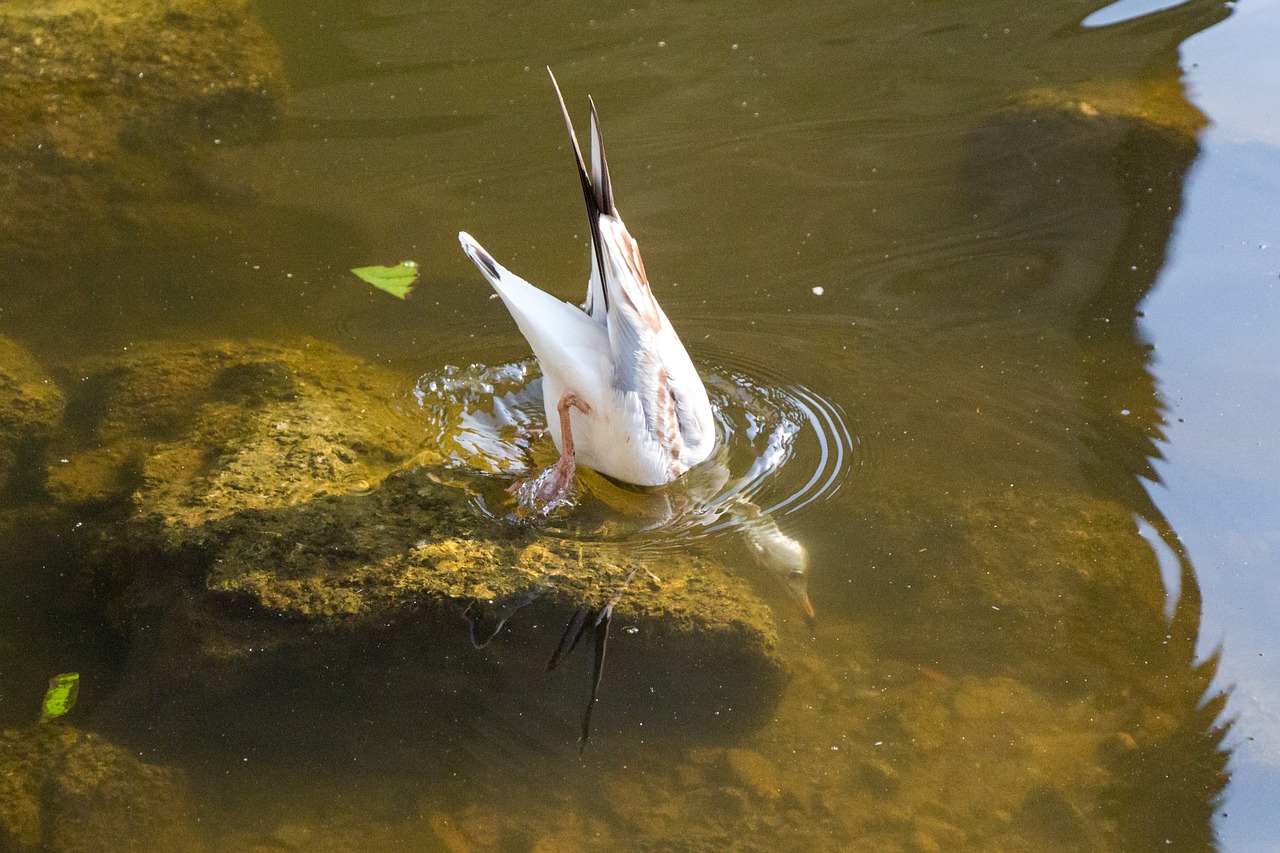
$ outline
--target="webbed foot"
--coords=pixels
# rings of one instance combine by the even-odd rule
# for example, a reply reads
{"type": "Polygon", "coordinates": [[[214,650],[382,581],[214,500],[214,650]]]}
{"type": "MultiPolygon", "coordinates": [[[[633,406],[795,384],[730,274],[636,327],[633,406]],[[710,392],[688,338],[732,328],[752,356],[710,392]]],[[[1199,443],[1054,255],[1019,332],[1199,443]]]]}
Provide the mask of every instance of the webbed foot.
{"type": "Polygon", "coordinates": [[[545,516],[555,509],[571,502],[576,471],[576,463],[569,408],[576,408],[584,414],[590,414],[590,406],[574,392],[565,392],[556,407],[559,414],[561,433],[561,454],[556,463],[534,478],[517,482],[509,489],[517,498],[517,515],[532,513],[545,516]]]}

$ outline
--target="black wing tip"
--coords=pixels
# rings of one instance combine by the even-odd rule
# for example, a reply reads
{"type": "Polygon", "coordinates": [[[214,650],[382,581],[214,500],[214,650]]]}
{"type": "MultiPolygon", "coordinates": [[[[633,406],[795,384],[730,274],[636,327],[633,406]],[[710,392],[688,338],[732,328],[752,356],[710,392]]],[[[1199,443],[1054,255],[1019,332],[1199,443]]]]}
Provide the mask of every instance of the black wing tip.
{"type": "MultiPolygon", "coordinates": [[[[593,186],[591,175],[584,160],[563,95],[553,72],[546,66],[560,106],[572,147],[586,206],[592,243],[592,251],[595,255],[598,269],[602,278],[605,274],[605,269],[599,221],[602,210],[607,201],[608,209],[603,212],[612,214],[612,195],[605,178],[605,193],[601,193],[599,188],[593,186]]],[[[609,308],[609,296],[608,287],[604,286],[602,292],[606,312],[609,308]]],[[[594,103],[591,104],[593,133],[598,123],[595,116],[594,103]]],[[[601,171],[607,176],[607,167],[601,171]]],[[[603,163],[603,148],[601,147],[602,165],[603,163]]]]}
{"type": "Polygon", "coordinates": [[[464,251],[478,267],[486,277],[493,281],[499,280],[501,276],[496,262],[487,251],[465,232],[459,232],[459,239],[464,251]]]}
{"type": "Polygon", "coordinates": [[[616,215],[616,210],[599,117],[593,98],[588,94],[590,112],[591,138],[593,154],[598,150],[600,161],[600,172],[599,176],[593,175],[598,208],[606,215],[616,215]]]}

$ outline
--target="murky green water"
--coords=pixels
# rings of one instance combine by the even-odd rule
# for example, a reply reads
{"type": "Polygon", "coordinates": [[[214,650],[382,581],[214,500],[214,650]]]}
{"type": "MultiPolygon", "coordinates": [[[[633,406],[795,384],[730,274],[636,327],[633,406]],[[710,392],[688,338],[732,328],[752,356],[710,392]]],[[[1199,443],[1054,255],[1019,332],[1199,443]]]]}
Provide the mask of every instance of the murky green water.
{"type": "MultiPolygon", "coordinates": [[[[1274,320],[1277,267],[1262,194],[1231,211],[1240,227],[1196,239],[1200,199],[1248,172],[1257,186],[1277,183],[1276,123],[1246,146],[1219,144],[1182,90],[1179,45],[1223,20],[1226,9],[1198,2],[1103,27],[1081,27],[1098,4],[705,5],[503,8],[263,0],[252,7],[195,1],[141,9],[135,37],[59,7],[42,16],[0,4],[14,65],[3,95],[9,212],[0,215],[0,333],[25,349],[0,367],[57,384],[66,409],[20,381],[1,457],[6,600],[0,607],[0,757],[13,767],[0,832],[16,849],[72,849],[57,826],[82,824],[105,850],[133,831],[142,849],[446,849],[1265,850],[1280,830],[1263,805],[1275,783],[1274,671],[1239,661],[1277,651],[1263,616],[1236,630],[1222,602],[1275,601],[1275,530],[1206,507],[1205,490],[1230,443],[1180,463],[1187,418],[1218,374],[1274,388],[1275,367],[1247,363],[1257,344],[1221,356],[1193,330],[1238,321],[1195,284],[1217,274],[1274,320]],[[337,599],[230,632],[253,609],[246,598],[203,598],[230,575],[208,533],[158,557],[141,522],[146,496],[182,484],[219,452],[197,441],[276,403],[306,400],[308,417],[355,449],[352,458],[314,453],[296,486],[303,505],[328,471],[355,502],[378,488],[377,461],[430,451],[410,389],[446,367],[525,360],[528,346],[456,243],[470,231],[505,265],[563,298],[578,300],[588,270],[579,189],[544,66],[550,64],[576,113],[590,92],[601,112],[617,196],[663,306],[700,366],[812,402],[816,412],[762,498],[782,531],[809,549],[813,627],[752,560],[748,538],[672,531],[644,565],[660,577],[685,552],[729,569],[754,602],[768,602],[776,655],[764,663],[616,629],[586,752],[575,744],[590,655],[541,672],[571,610],[519,610],[484,650],[473,649],[460,610],[451,630],[418,635],[408,614],[345,633],[337,599]],[[332,422],[381,423],[327,376],[330,355],[250,357],[237,348],[252,340],[297,351],[308,338],[355,356],[394,438],[332,422]],[[408,258],[424,269],[415,299],[401,303],[358,282],[347,268],[408,258]],[[81,671],[80,704],[50,733],[30,726],[49,675],[81,671]],[[242,366],[195,391],[203,359],[242,366]],[[1232,558],[1249,567],[1250,594],[1231,582],[1232,558]],[[1215,172],[1216,157],[1245,150],[1245,166],[1215,172]],[[1219,536],[1240,543],[1227,557],[1199,542],[1219,536]],[[148,803],[150,835],[123,817],[148,803]],[[1231,682],[1245,699],[1221,715],[1231,682]],[[1211,254],[1238,239],[1250,253],[1211,254]],[[1242,774],[1228,787],[1230,747],[1242,774]]],[[[253,594],[282,589],[302,543],[262,546],[253,594]]],[[[1275,486],[1256,476],[1251,507],[1275,520],[1275,486]]],[[[423,460],[413,476],[465,485],[467,476],[423,460]]],[[[244,517],[273,508],[248,489],[244,517]]]]}

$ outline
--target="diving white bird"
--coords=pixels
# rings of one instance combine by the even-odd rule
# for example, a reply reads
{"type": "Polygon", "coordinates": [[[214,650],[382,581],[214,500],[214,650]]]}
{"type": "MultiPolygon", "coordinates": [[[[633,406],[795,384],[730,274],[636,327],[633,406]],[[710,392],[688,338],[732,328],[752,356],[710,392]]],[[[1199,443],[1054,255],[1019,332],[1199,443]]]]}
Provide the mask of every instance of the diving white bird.
{"type": "Polygon", "coordinates": [[[588,172],[562,94],[552,74],[552,82],[565,119],[583,191],[589,218],[592,267],[583,308],[553,297],[501,266],[465,231],[458,235],[463,248],[503,301],[541,364],[547,424],[561,457],[534,482],[529,498],[544,503],[543,512],[566,500],[571,490],[577,462],[623,482],[646,486],[667,484],[710,455],[715,443],[715,423],[706,390],[679,337],[651,291],[636,243],[623,223],[615,203],[594,102],[590,99],[591,160],[588,172]]]}

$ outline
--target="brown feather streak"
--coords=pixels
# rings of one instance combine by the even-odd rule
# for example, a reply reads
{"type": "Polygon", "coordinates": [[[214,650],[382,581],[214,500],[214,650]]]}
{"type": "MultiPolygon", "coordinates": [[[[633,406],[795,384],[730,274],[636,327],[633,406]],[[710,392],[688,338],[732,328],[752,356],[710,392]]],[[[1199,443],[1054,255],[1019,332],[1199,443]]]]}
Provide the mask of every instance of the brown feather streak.
{"type": "Polygon", "coordinates": [[[679,459],[683,451],[682,438],[679,430],[675,397],[670,386],[669,377],[664,369],[659,368],[655,377],[656,381],[655,393],[656,399],[654,431],[658,443],[668,449],[671,460],[670,472],[674,475],[680,470],[679,459]]]}
{"type": "Polygon", "coordinates": [[[660,331],[662,324],[661,315],[647,279],[636,241],[625,230],[625,225],[614,244],[621,250],[618,254],[642,292],[644,299],[644,305],[638,304],[628,291],[627,296],[637,313],[654,332],[660,331]]]}

